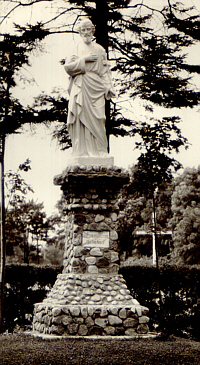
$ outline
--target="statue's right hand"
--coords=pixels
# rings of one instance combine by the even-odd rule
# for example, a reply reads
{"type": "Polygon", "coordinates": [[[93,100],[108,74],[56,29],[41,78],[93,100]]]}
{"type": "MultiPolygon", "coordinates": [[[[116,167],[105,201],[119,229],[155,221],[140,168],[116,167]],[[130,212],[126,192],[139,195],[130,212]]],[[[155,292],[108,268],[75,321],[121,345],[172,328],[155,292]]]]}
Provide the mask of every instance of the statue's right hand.
{"type": "Polygon", "coordinates": [[[97,60],[98,56],[95,54],[91,52],[88,56],[85,56],[85,62],[95,62],[97,60]]]}

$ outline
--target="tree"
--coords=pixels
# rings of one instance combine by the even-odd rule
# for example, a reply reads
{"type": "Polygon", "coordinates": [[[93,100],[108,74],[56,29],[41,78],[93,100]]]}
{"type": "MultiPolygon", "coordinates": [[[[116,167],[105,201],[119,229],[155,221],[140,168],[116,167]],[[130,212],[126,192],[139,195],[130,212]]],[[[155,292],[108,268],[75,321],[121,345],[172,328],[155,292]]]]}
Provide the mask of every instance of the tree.
{"type": "Polygon", "coordinates": [[[31,160],[27,159],[23,164],[20,164],[16,173],[9,171],[4,175],[5,183],[5,195],[6,201],[5,220],[6,256],[13,256],[16,251],[16,247],[19,254],[22,260],[22,252],[23,254],[23,263],[29,263],[30,251],[33,257],[33,252],[35,248],[34,241],[37,240],[37,255],[35,254],[36,258],[39,259],[38,243],[38,239],[46,238],[46,232],[49,227],[46,223],[46,215],[43,211],[43,203],[37,203],[32,200],[27,201],[26,197],[29,192],[34,193],[33,189],[25,181],[21,176],[20,172],[23,171],[27,172],[31,169],[30,164],[31,160]]]}
{"type": "Polygon", "coordinates": [[[30,26],[25,29],[20,29],[20,27],[16,27],[21,35],[14,35],[4,34],[0,41],[0,121],[0,153],[1,175],[1,252],[1,261],[0,284],[0,328],[2,328],[2,310],[3,296],[4,278],[5,256],[5,210],[4,187],[4,163],[5,141],[6,135],[10,133],[14,133],[21,125],[35,120],[34,113],[30,108],[23,107],[19,101],[12,97],[12,88],[16,85],[15,80],[15,75],[24,64],[28,64],[28,54],[35,48],[37,41],[42,39],[47,32],[41,30],[40,24],[35,26],[30,26]]]}
{"type": "Polygon", "coordinates": [[[28,201],[25,201],[18,204],[10,209],[6,211],[5,231],[6,239],[6,252],[7,256],[15,256],[16,246],[18,254],[21,250],[23,253],[23,261],[21,256],[22,262],[27,263],[30,261],[39,263],[40,251],[40,243],[47,240],[47,232],[48,228],[46,222],[46,215],[43,209],[43,203],[37,203],[32,200],[28,201]]]}
{"type": "MultiPolygon", "coordinates": [[[[154,225],[153,230],[156,238],[157,231],[156,208],[156,197],[166,184],[171,182],[173,176],[173,172],[178,170],[183,166],[171,156],[171,152],[179,152],[179,148],[182,146],[188,147],[187,139],[181,136],[181,132],[177,125],[179,118],[170,118],[168,117],[161,120],[153,121],[151,124],[144,122],[133,128],[132,132],[135,136],[137,134],[142,139],[136,143],[136,148],[142,150],[142,152],[138,159],[138,162],[134,168],[132,176],[132,182],[130,188],[145,196],[152,201],[152,208],[154,225]]],[[[156,247],[157,253],[157,268],[158,266],[158,247],[156,247]]]]}
{"type": "Polygon", "coordinates": [[[198,169],[190,168],[185,169],[183,173],[175,179],[174,186],[174,191],[172,197],[172,211],[173,215],[169,223],[173,230],[173,239],[174,249],[173,256],[177,261],[192,264],[196,264],[200,263],[200,215],[200,166],[198,169]]]}
{"type": "MultiPolygon", "coordinates": [[[[184,107],[193,107],[199,103],[200,94],[197,86],[191,83],[191,76],[200,72],[200,66],[193,64],[189,64],[185,50],[195,44],[199,39],[200,18],[197,10],[194,6],[189,8],[179,3],[173,3],[169,0],[165,0],[160,4],[153,5],[146,1],[141,2],[126,0],[111,1],[107,0],[94,0],[89,2],[82,0],[71,0],[60,2],[61,7],[56,3],[55,15],[49,16],[48,20],[40,24],[48,35],[64,33],[77,33],[76,24],[81,16],[89,16],[96,26],[96,40],[108,51],[108,55],[115,71],[117,88],[122,99],[108,106],[110,117],[107,118],[107,133],[121,136],[128,135],[132,125],[135,121],[122,109],[125,92],[130,101],[139,97],[147,102],[146,109],[150,110],[157,105],[167,108],[184,107]],[[64,17],[65,23],[61,22],[64,17]]],[[[67,100],[59,96],[52,97],[41,95],[37,108],[45,104],[46,108],[39,113],[42,120],[52,120],[53,115],[59,123],[54,133],[60,140],[64,149],[71,146],[70,140],[66,126],[67,100]],[[58,107],[55,113],[56,103],[58,107]]],[[[43,3],[39,0],[26,4],[20,2],[16,5],[11,4],[9,15],[17,9],[27,7],[37,7],[43,3]]],[[[51,12],[55,9],[51,1],[51,12]]],[[[8,19],[6,12],[2,20],[8,19]]]]}
{"type": "MultiPolygon", "coordinates": [[[[152,199],[146,196],[144,191],[139,192],[136,186],[132,182],[123,189],[121,194],[120,207],[119,224],[118,231],[119,229],[121,251],[126,253],[126,258],[131,257],[134,255],[133,259],[143,258],[145,256],[149,257],[152,256],[152,236],[154,232],[154,226],[152,216],[152,199]],[[138,235],[141,231],[146,232],[146,235],[138,235]]],[[[156,217],[157,241],[159,256],[165,256],[170,253],[171,246],[169,240],[166,240],[166,237],[160,236],[160,232],[164,232],[169,230],[168,223],[172,215],[171,208],[171,197],[173,190],[173,183],[169,183],[165,184],[162,184],[157,192],[155,201],[156,207],[156,217]]],[[[133,166],[131,168],[131,174],[133,177],[134,172],[137,167],[133,166]]]]}

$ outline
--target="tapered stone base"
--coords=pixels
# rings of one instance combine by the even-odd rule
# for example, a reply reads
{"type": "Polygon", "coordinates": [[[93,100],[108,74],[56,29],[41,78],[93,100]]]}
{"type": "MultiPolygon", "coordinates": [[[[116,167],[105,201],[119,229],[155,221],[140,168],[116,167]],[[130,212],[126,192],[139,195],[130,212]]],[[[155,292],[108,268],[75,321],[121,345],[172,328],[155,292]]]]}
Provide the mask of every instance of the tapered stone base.
{"type": "Polygon", "coordinates": [[[72,335],[133,335],[137,333],[148,333],[148,308],[141,306],[138,301],[132,298],[124,280],[121,275],[103,275],[61,274],[60,273],[53,288],[45,300],[41,303],[36,304],[34,315],[33,330],[41,333],[63,335],[63,334],[72,335]]]}
{"type": "Polygon", "coordinates": [[[55,179],[56,184],[61,185],[63,192],[63,210],[66,223],[66,241],[63,262],[63,273],[59,275],[52,289],[42,303],[35,304],[33,326],[33,330],[44,334],[75,335],[130,335],[148,333],[148,308],[141,306],[131,295],[122,276],[118,274],[119,264],[119,258],[118,215],[119,211],[118,198],[118,193],[121,187],[129,181],[128,173],[116,167],[108,166],[78,166],[74,165],[69,167],[55,179]]]}

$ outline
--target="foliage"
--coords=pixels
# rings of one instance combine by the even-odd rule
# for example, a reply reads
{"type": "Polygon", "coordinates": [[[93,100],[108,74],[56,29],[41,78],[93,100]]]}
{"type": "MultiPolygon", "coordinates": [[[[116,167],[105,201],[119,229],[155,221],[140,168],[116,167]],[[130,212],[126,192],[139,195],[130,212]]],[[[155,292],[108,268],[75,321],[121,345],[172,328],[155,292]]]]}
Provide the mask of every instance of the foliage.
{"type": "Polygon", "coordinates": [[[132,294],[141,304],[147,306],[150,311],[150,325],[161,330],[168,335],[172,333],[181,336],[191,336],[194,338],[200,339],[200,333],[198,324],[199,320],[199,299],[200,295],[199,266],[190,267],[185,265],[181,267],[176,265],[174,266],[164,266],[160,268],[160,289],[162,297],[162,309],[160,312],[159,300],[160,302],[157,280],[157,272],[156,268],[145,266],[141,266],[125,267],[120,269],[120,273],[123,275],[132,294]]]}
{"type": "Polygon", "coordinates": [[[20,102],[12,96],[11,90],[17,85],[15,79],[17,73],[23,65],[29,65],[28,56],[29,53],[38,46],[38,40],[41,40],[48,32],[42,30],[41,24],[33,26],[30,25],[24,28],[17,26],[16,27],[18,34],[14,35],[4,34],[3,40],[1,36],[0,45],[0,83],[1,87],[0,94],[0,133],[8,134],[16,131],[23,124],[35,121],[34,112],[31,108],[22,106],[20,102]]]}
{"type": "Polygon", "coordinates": [[[30,318],[32,318],[33,308],[33,304],[37,302],[41,302],[48,291],[53,285],[56,279],[57,274],[61,272],[61,267],[38,266],[31,264],[33,265],[6,265],[5,293],[4,318],[4,330],[8,329],[9,331],[13,330],[16,324],[22,326],[27,325],[31,323],[30,318]]]}
{"type": "Polygon", "coordinates": [[[17,253],[15,249],[16,245],[20,247],[24,255],[23,260],[24,262],[28,263],[30,259],[34,261],[38,260],[39,250],[38,241],[44,239],[46,235],[46,220],[45,222],[46,215],[43,211],[43,203],[36,203],[32,200],[27,202],[23,202],[12,208],[6,211],[5,231],[6,239],[6,254],[11,256],[17,253]]]}
{"type": "Polygon", "coordinates": [[[191,264],[200,262],[200,190],[200,168],[197,169],[193,168],[187,168],[180,176],[175,179],[174,186],[174,191],[172,197],[172,211],[173,215],[169,223],[173,230],[174,254],[180,260],[182,260],[187,263],[191,264]]]}
{"type": "MultiPolygon", "coordinates": [[[[200,73],[200,65],[189,64],[185,50],[196,45],[199,40],[198,32],[200,27],[200,19],[196,7],[187,8],[180,3],[173,3],[169,0],[163,1],[163,4],[155,6],[146,2],[101,0],[83,1],[71,0],[62,2],[62,8],[57,9],[56,4],[51,3],[51,10],[56,13],[46,22],[18,27],[26,37],[37,37],[41,39],[47,35],[59,33],[77,33],[77,23],[81,17],[89,16],[96,26],[96,39],[107,51],[112,65],[112,69],[115,73],[115,82],[120,95],[127,94],[130,103],[137,97],[147,102],[146,108],[152,110],[154,105],[161,105],[166,108],[187,107],[192,107],[199,104],[200,96],[199,90],[192,79],[194,75],[200,73]]],[[[63,149],[70,147],[71,143],[66,124],[66,117],[69,101],[60,95],[50,96],[41,94],[33,107],[35,114],[35,121],[56,121],[57,125],[53,134],[59,140],[63,149]]],[[[128,114],[127,118],[123,107],[124,97],[110,105],[110,118],[107,122],[107,133],[122,136],[130,134],[131,126],[135,122],[128,114]]],[[[25,4],[20,2],[16,7],[21,9],[25,6],[34,8],[38,3],[42,4],[42,0],[25,4]]],[[[3,15],[2,22],[6,20],[8,15],[16,10],[15,6],[11,7],[10,13],[3,15]]],[[[30,116],[29,120],[34,119],[30,116]]]]}
{"type": "Polygon", "coordinates": [[[31,169],[30,164],[31,162],[28,158],[24,163],[19,165],[18,171],[15,173],[10,170],[9,171],[5,173],[4,177],[5,187],[5,197],[7,200],[7,208],[8,210],[10,204],[12,207],[16,207],[21,203],[25,201],[25,194],[26,196],[28,192],[34,192],[30,185],[29,186],[21,176],[19,172],[22,171],[28,171],[31,169]]]}
{"type": "MultiPolygon", "coordinates": [[[[122,210],[124,206],[124,213],[121,214],[120,222],[121,244],[127,252],[129,246],[129,256],[133,246],[134,231],[139,227],[145,228],[158,236],[160,230],[167,228],[167,220],[170,216],[170,199],[171,191],[170,186],[173,176],[173,172],[181,168],[181,164],[171,156],[172,151],[178,153],[181,146],[187,147],[187,139],[182,136],[180,130],[177,125],[179,122],[179,118],[171,117],[173,118],[163,118],[161,121],[152,119],[150,124],[146,122],[136,123],[131,133],[139,136],[140,140],[136,144],[136,148],[140,149],[142,152],[138,159],[137,164],[131,168],[131,180],[124,192],[122,210]],[[154,219],[151,218],[153,213],[154,219]]],[[[158,237],[156,242],[157,258],[158,260],[158,237]]]]}
{"type": "MultiPolygon", "coordinates": [[[[123,275],[132,294],[142,305],[147,306],[150,310],[150,320],[151,330],[158,326],[163,326],[163,322],[166,329],[171,333],[191,336],[195,338],[199,338],[199,300],[200,296],[199,273],[199,267],[179,267],[175,266],[163,267],[161,271],[161,288],[164,301],[163,313],[159,314],[159,309],[158,305],[159,299],[157,285],[157,273],[155,268],[149,267],[136,267],[123,268],[119,271],[123,275]]],[[[6,304],[4,310],[5,329],[12,331],[17,322],[21,326],[32,323],[26,319],[28,314],[32,316],[33,310],[33,304],[36,302],[41,302],[48,291],[53,285],[56,279],[57,274],[61,272],[61,267],[44,267],[33,265],[15,265],[10,266],[6,266],[6,304]]]]}
{"type": "MultiPolygon", "coordinates": [[[[152,200],[144,195],[138,193],[137,188],[135,191],[133,188],[132,182],[123,189],[121,195],[120,210],[118,232],[119,230],[120,244],[120,248],[121,252],[126,252],[126,258],[133,255],[133,259],[138,260],[141,256],[141,261],[144,256],[148,257],[152,256],[152,233],[154,228],[152,218],[153,207],[152,206],[152,200]],[[136,232],[142,231],[146,231],[146,235],[136,235],[136,232]]],[[[159,236],[159,232],[164,231],[168,229],[168,225],[167,223],[171,217],[171,207],[172,183],[161,185],[155,196],[156,215],[157,237],[158,253],[160,258],[169,254],[172,247],[171,239],[166,236],[159,236]]],[[[131,169],[134,173],[134,165],[131,169]]],[[[152,265],[152,258],[151,263],[152,265]]]]}
{"type": "Polygon", "coordinates": [[[138,162],[132,171],[132,188],[152,199],[154,192],[164,184],[170,182],[172,178],[172,172],[176,171],[183,166],[171,156],[172,152],[178,153],[181,146],[188,148],[187,139],[181,135],[181,131],[177,125],[180,121],[179,118],[173,117],[166,117],[161,120],[153,121],[152,124],[143,122],[134,127],[132,131],[133,135],[139,135],[141,141],[136,143],[136,148],[142,150],[142,152],[138,159],[138,162]]]}
{"type": "Polygon", "coordinates": [[[38,247],[38,238],[43,239],[46,234],[47,227],[45,219],[46,215],[43,211],[43,204],[34,202],[33,199],[27,202],[26,197],[27,193],[32,192],[33,194],[33,189],[25,181],[21,176],[19,172],[22,171],[27,171],[31,170],[29,158],[22,164],[20,164],[17,172],[8,171],[5,175],[5,195],[7,199],[7,205],[5,213],[5,227],[6,249],[6,255],[11,256],[17,256],[20,262],[29,262],[30,257],[33,261],[39,255],[38,248],[33,243],[35,237],[38,247]],[[32,235],[31,243],[29,242],[32,235]]]}

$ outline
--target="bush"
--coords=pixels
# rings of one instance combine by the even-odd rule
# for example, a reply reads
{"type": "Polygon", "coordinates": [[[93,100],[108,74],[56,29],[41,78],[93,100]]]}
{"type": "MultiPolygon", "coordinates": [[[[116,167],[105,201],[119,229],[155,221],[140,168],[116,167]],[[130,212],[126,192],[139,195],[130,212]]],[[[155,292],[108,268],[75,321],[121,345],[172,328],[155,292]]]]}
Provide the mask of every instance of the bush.
{"type": "Polygon", "coordinates": [[[30,325],[32,321],[33,307],[34,303],[41,302],[52,287],[58,274],[62,271],[62,267],[57,267],[30,265],[22,264],[24,265],[6,265],[5,276],[4,307],[3,305],[4,330],[12,331],[16,325],[23,326],[30,325]]]}
{"type": "Polygon", "coordinates": [[[148,267],[134,266],[132,267],[125,267],[120,269],[121,274],[124,276],[131,294],[143,305],[147,306],[150,311],[150,328],[161,330],[170,334],[191,336],[194,338],[200,338],[200,331],[199,327],[200,319],[200,266],[186,267],[166,266],[160,268],[160,273],[158,274],[157,269],[153,267],[148,267]],[[160,289],[161,299],[159,293],[159,285],[160,289]]]}
{"type": "MultiPolygon", "coordinates": [[[[200,319],[200,266],[186,267],[167,266],[161,267],[159,278],[162,303],[160,303],[158,280],[158,274],[156,268],[148,266],[133,266],[121,268],[120,272],[124,277],[130,290],[132,295],[143,305],[148,307],[150,311],[150,326],[151,330],[156,329],[179,335],[189,335],[196,339],[200,338],[200,331],[199,327],[200,319]]],[[[58,274],[62,272],[62,267],[56,267],[29,265],[14,265],[6,266],[5,287],[4,316],[4,330],[12,331],[17,323],[20,327],[31,325],[32,321],[32,316],[34,303],[41,302],[52,287],[58,274]]]]}

